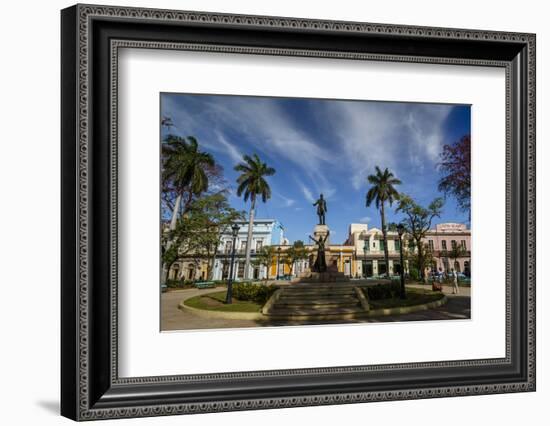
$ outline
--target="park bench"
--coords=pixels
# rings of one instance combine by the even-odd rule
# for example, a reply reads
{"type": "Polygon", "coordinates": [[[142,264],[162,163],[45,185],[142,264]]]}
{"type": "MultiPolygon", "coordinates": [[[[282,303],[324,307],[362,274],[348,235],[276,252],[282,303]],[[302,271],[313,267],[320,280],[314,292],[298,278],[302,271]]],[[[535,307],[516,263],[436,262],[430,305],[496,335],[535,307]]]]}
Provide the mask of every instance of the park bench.
{"type": "Polygon", "coordinates": [[[197,281],[199,282],[195,282],[194,286],[199,289],[212,288],[216,287],[216,284],[212,281],[197,281]]]}

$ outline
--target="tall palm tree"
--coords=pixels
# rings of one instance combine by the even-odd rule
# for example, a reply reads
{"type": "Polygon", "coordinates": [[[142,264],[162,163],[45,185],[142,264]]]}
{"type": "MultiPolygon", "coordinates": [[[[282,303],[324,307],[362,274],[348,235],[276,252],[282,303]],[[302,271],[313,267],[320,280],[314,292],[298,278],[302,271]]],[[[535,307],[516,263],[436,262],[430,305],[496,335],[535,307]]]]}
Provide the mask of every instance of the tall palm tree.
{"type": "Polygon", "coordinates": [[[170,229],[174,229],[183,197],[187,192],[187,198],[186,203],[189,204],[194,196],[199,195],[208,189],[208,176],[205,169],[214,166],[214,160],[211,154],[199,150],[199,146],[197,140],[191,136],[186,139],[175,136],[168,136],[165,142],[162,146],[163,164],[163,180],[170,183],[177,196],[172,213],[170,229]]]}
{"type": "MultiPolygon", "coordinates": [[[[199,146],[197,140],[191,136],[186,139],[176,136],[171,135],[167,137],[162,145],[162,179],[163,185],[168,187],[175,192],[176,198],[172,212],[170,226],[170,231],[175,231],[183,196],[187,194],[186,204],[189,205],[194,197],[208,190],[208,176],[206,169],[214,166],[215,162],[211,154],[199,150],[199,146]]],[[[165,283],[168,273],[168,267],[164,261],[163,266],[161,279],[161,283],[165,283]]],[[[173,243],[169,237],[165,249],[168,250],[173,243]]]]}
{"type": "Polygon", "coordinates": [[[241,173],[237,180],[238,185],[237,194],[239,196],[243,195],[244,201],[247,202],[249,198],[251,203],[249,213],[248,234],[246,244],[246,251],[244,275],[245,279],[249,279],[250,252],[252,237],[255,207],[257,196],[261,196],[262,201],[265,203],[271,196],[271,190],[265,178],[265,177],[274,175],[276,171],[275,169],[262,162],[258,155],[254,154],[251,158],[248,154],[243,156],[243,161],[234,167],[234,170],[241,173]]]}
{"type": "Polygon", "coordinates": [[[376,165],[376,174],[367,176],[367,179],[371,186],[368,191],[366,197],[366,206],[369,207],[374,200],[376,208],[380,210],[382,231],[384,243],[384,254],[386,266],[386,276],[389,277],[389,260],[387,238],[387,231],[385,215],[385,202],[388,201],[391,207],[393,201],[399,198],[399,193],[394,187],[394,185],[402,184],[400,180],[394,177],[393,173],[388,170],[387,168],[382,172],[380,168],[376,165]]]}

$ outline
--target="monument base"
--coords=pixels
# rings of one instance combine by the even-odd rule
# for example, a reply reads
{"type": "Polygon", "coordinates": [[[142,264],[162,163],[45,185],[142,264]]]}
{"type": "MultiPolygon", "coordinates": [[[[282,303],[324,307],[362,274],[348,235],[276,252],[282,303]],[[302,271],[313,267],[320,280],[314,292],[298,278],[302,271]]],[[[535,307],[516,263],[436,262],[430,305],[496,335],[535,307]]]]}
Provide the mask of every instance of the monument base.
{"type": "Polygon", "coordinates": [[[304,283],[321,283],[344,282],[348,282],[350,281],[349,277],[345,276],[343,272],[336,271],[332,270],[328,270],[324,272],[316,272],[308,270],[300,274],[298,278],[292,281],[293,284],[304,283]]]}
{"type": "MultiPolygon", "coordinates": [[[[329,227],[326,225],[316,225],[314,229],[313,234],[314,237],[317,241],[322,236],[324,241],[327,236],[329,233],[329,227]]],[[[326,245],[330,245],[330,236],[326,241],[326,245]]]]}

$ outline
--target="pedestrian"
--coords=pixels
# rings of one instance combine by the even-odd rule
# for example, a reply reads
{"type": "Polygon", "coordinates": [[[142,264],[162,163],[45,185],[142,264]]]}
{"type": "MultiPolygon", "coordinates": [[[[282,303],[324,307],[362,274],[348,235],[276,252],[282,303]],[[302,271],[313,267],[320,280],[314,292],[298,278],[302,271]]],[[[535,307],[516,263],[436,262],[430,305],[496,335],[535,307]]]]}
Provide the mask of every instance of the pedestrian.
{"type": "Polygon", "coordinates": [[[451,271],[453,282],[453,294],[459,294],[458,280],[458,276],[457,272],[453,269],[451,269],[451,271]]]}

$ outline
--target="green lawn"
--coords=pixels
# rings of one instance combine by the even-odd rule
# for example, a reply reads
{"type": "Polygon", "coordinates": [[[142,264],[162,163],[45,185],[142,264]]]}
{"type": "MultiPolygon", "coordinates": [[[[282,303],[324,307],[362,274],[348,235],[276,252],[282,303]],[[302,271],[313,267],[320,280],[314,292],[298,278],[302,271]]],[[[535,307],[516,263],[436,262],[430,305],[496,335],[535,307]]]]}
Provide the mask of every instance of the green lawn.
{"type": "Polygon", "coordinates": [[[428,303],[439,300],[445,296],[440,292],[435,292],[430,289],[406,288],[406,299],[395,298],[375,300],[369,300],[369,305],[371,309],[378,309],[410,306],[428,303]]]}
{"type": "Polygon", "coordinates": [[[190,307],[200,309],[216,311],[233,312],[260,312],[262,306],[254,302],[247,301],[243,301],[233,298],[232,304],[225,304],[226,291],[222,291],[220,292],[210,293],[208,294],[196,296],[185,301],[184,304],[190,307]]]}

